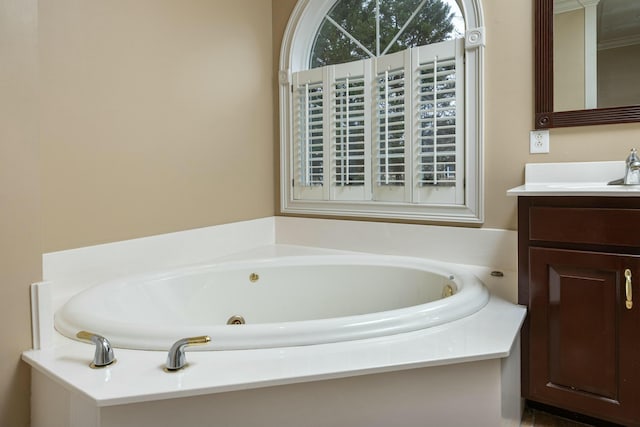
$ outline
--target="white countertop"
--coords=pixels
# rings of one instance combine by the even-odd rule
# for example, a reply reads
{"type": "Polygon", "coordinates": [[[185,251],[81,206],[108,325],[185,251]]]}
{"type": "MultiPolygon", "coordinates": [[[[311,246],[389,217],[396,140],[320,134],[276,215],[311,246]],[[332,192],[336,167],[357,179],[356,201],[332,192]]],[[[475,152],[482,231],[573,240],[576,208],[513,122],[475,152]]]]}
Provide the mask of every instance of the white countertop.
{"type": "Polygon", "coordinates": [[[116,363],[103,369],[90,369],[88,365],[94,353],[93,345],[71,340],[57,334],[55,344],[47,349],[25,351],[22,357],[25,362],[70,390],[82,394],[101,407],[280,385],[482,360],[507,357],[525,317],[526,309],[492,296],[487,306],[470,316],[447,324],[419,331],[377,338],[320,345],[254,350],[224,351],[187,351],[187,368],[174,373],[163,372],[166,352],[115,349],[116,363]]]}
{"type": "Polygon", "coordinates": [[[542,163],[526,164],[525,169],[525,184],[506,191],[508,196],[577,196],[640,197],[640,185],[608,185],[608,182],[622,178],[625,172],[625,161],[609,161],[607,162],[581,162],[559,163],[542,163]]]}
{"type": "Polygon", "coordinates": [[[527,184],[513,188],[507,191],[507,196],[583,196],[616,197],[640,197],[640,186],[628,186],[620,185],[608,186],[606,182],[586,182],[582,183],[562,182],[555,182],[553,183],[539,183],[527,184]]]}

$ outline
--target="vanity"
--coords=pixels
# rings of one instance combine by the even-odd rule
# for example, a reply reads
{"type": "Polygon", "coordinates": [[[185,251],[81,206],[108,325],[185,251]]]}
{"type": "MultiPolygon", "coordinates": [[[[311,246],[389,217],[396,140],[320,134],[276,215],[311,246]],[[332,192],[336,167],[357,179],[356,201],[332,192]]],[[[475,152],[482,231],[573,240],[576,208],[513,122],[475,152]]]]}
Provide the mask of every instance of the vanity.
{"type": "Polygon", "coordinates": [[[583,163],[529,164],[526,169],[525,185],[509,190],[509,195],[518,197],[518,252],[519,282],[518,303],[528,306],[528,317],[522,335],[522,396],[531,401],[625,425],[640,425],[640,341],[638,337],[640,324],[640,250],[640,189],[636,186],[608,186],[607,182],[623,175],[625,162],[594,162],[583,163]]]}
{"type": "MultiPolygon", "coordinates": [[[[522,335],[522,395],[527,400],[627,426],[640,426],[640,230],[640,185],[606,185],[626,175],[626,162],[607,162],[527,164],[525,171],[525,184],[508,191],[508,195],[518,197],[518,302],[529,307],[522,335]]],[[[635,84],[625,84],[623,75],[636,69],[638,42],[638,2],[605,0],[583,1],[535,0],[535,129],[547,129],[640,122],[640,97],[635,84]]]]}

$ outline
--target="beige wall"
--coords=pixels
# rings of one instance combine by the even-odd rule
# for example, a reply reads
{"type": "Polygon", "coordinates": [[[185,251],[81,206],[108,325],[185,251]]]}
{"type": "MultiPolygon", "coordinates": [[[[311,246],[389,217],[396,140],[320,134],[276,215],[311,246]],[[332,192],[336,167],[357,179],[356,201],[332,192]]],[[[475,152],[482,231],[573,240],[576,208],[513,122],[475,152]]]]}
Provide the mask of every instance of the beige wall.
{"type": "Polygon", "coordinates": [[[581,8],[573,11],[554,14],[553,20],[554,32],[553,38],[554,86],[554,110],[559,111],[585,109],[585,10],[581,8]]]}
{"type": "Polygon", "coordinates": [[[41,0],[39,25],[41,96],[41,137],[45,252],[266,216],[274,215],[274,185],[272,85],[271,0],[113,0],[107,1],[41,0]]]}
{"type": "Polygon", "coordinates": [[[3,289],[0,334],[3,364],[0,368],[0,426],[27,427],[29,419],[29,370],[20,360],[20,352],[30,347],[29,284],[41,279],[41,253],[51,251],[274,215],[274,171],[271,0],[135,0],[84,1],[66,0],[0,0],[0,213],[0,285],[3,289]]]}
{"type": "Polygon", "coordinates": [[[550,133],[550,154],[529,155],[529,131],[533,128],[534,105],[533,50],[533,1],[506,2],[499,0],[483,0],[487,32],[485,91],[485,117],[486,121],[485,150],[486,227],[516,229],[516,200],[505,196],[506,190],[523,183],[525,163],[610,160],[625,160],[629,150],[640,140],[640,124],[552,129],[550,133]]]}
{"type": "Polygon", "coordinates": [[[0,426],[13,427],[29,426],[29,369],[20,360],[20,353],[30,347],[29,284],[41,278],[41,243],[39,161],[38,147],[36,74],[37,70],[37,0],[0,0],[0,289],[2,293],[0,307],[0,426]]]}
{"type": "Polygon", "coordinates": [[[635,105],[640,104],[640,85],[638,80],[640,67],[640,44],[632,45],[608,49],[598,51],[598,107],[605,107],[625,105],[635,105]]]}
{"type": "MultiPolygon", "coordinates": [[[[529,132],[533,127],[534,105],[533,54],[533,1],[483,0],[487,41],[485,63],[485,200],[486,216],[484,227],[516,229],[516,200],[505,196],[505,191],[522,183],[524,178],[524,164],[530,162],[552,162],[606,160],[624,160],[630,148],[640,140],[640,124],[612,126],[597,126],[551,130],[551,154],[529,155],[529,132]]],[[[295,0],[273,0],[274,45],[277,50],[288,18],[295,4],[295,0]]],[[[279,58],[279,51],[274,51],[275,59],[279,58]]]]}

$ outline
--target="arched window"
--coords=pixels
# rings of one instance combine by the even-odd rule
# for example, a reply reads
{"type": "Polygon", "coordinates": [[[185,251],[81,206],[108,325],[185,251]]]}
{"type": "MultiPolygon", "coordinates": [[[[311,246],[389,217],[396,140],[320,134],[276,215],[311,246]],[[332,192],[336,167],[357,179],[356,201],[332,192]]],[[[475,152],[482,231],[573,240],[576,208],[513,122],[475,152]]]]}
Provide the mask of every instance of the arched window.
{"type": "Polygon", "coordinates": [[[481,9],[477,0],[380,0],[299,0],[286,31],[281,52],[280,91],[282,212],[368,217],[475,222],[483,221],[482,190],[482,60],[484,42],[481,9]]]}
{"type": "Polygon", "coordinates": [[[456,0],[396,0],[392,1],[368,0],[338,0],[326,15],[316,35],[311,51],[310,68],[339,64],[362,59],[373,58],[419,46],[431,44],[464,36],[464,19],[456,0]]]}

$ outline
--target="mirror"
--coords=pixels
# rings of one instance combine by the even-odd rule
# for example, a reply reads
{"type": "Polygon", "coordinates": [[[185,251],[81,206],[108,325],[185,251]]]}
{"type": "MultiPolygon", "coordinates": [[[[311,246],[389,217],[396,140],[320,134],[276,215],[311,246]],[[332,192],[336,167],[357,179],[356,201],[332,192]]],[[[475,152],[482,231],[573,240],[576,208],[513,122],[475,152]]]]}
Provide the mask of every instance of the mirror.
{"type": "Polygon", "coordinates": [[[535,127],[539,129],[559,127],[636,122],[640,120],[640,22],[640,0],[535,0],[535,60],[536,89],[535,98],[536,108],[535,127]]]}

